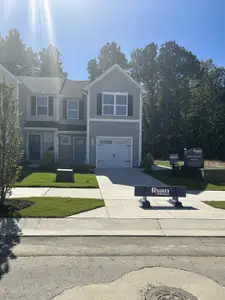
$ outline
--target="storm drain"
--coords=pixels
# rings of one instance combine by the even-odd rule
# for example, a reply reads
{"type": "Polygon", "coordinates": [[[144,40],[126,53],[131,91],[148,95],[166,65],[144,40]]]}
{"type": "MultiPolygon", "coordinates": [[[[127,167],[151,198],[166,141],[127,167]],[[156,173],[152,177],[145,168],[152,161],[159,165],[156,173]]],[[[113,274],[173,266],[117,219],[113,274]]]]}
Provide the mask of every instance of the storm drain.
{"type": "Polygon", "coordinates": [[[161,287],[157,287],[153,288],[149,291],[148,292],[145,297],[145,300],[198,300],[196,297],[185,291],[181,289],[171,287],[163,286],[161,287]]]}

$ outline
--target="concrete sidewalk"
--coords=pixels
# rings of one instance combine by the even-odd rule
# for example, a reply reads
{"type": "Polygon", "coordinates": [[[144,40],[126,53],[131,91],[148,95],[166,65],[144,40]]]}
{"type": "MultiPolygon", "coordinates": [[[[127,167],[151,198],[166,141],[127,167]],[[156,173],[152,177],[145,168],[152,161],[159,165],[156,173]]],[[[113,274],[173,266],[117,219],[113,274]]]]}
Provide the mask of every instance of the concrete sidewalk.
{"type": "Polygon", "coordinates": [[[102,196],[99,189],[97,188],[46,188],[22,187],[12,188],[12,193],[11,198],[32,197],[62,197],[83,198],[91,198],[102,199],[102,196]]]}
{"type": "Polygon", "coordinates": [[[219,220],[171,219],[104,219],[100,218],[86,219],[73,219],[69,218],[65,219],[43,218],[25,218],[16,220],[17,219],[0,219],[0,234],[3,235],[15,236],[19,235],[28,236],[210,236],[216,236],[225,237],[225,220],[219,220]]]}

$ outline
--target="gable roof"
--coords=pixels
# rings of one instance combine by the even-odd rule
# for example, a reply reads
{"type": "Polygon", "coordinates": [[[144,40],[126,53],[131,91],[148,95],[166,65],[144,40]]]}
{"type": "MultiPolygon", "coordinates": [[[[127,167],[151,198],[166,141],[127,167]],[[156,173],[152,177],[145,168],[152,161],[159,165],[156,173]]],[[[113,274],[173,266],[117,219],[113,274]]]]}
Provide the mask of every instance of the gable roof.
{"type": "Polygon", "coordinates": [[[61,92],[59,93],[61,94],[65,97],[69,97],[82,98],[83,94],[83,90],[87,85],[90,82],[86,81],[77,81],[66,79],[61,92]]]}
{"type": "Polygon", "coordinates": [[[42,93],[47,94],[52,94],[54,95],[59,94],[63,84],[64,80],[63,78],[57,77],[40,77],[22,76],[18,76],[19,80],[27,86],[33,93],[42,94],[42,93]]]}
{"type": "Polygon", "coordinates": [[[122,73],[125,77],[137,86],[140,90],[144,91],[140,84],[137,82],[125,71],[117,64],[116,64],[112,66],[104,72],[98,77],[88,85],[84,88],[87,89],[91,87],[96,83],[102,80],[103,79],[110,73],[114,70],[116,69],[122,73]]]}
{"type": "Polygon", "coordinates": [[[15,80],[17,83],[20,83],[20,80],[7,69],[2,65],[0,63],[0,69],[2,70],[15,80]]]}

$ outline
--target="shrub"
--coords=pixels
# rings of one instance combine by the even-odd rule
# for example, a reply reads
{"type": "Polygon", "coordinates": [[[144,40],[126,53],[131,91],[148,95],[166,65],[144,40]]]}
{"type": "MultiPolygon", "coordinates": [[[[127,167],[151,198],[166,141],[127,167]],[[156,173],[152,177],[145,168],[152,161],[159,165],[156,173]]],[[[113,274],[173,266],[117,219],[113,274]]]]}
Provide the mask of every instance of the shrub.
{"type": "Polygon", "coordinates": [[[142,163],[141,166],[142,167],[146,169],[146,170],[150,170],[152,167],[154,163],[153,157],[151,153],[148,153],[144,158],[142,163]]]}
{"type": "Polygon", "coordinates": [[[42,158],[40,164],[40,168],[43,170],[50,171],[51,169],[51,171],[55,169],[54,158],[54,156],[52,152],[51,152],[48,151],[43,153],[42,158]]]}

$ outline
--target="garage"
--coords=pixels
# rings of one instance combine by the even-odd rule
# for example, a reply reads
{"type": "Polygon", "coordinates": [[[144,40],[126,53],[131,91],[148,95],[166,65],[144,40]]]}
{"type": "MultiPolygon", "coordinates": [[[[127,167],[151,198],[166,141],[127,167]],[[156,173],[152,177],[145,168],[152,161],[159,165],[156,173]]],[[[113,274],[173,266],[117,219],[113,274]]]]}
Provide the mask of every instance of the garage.
{"type": "Polygon", "coordinates": [[[101,168],[128,168],[132,167],[132,137],[97,137],[96,144],[96,167],[101,168]]]}

